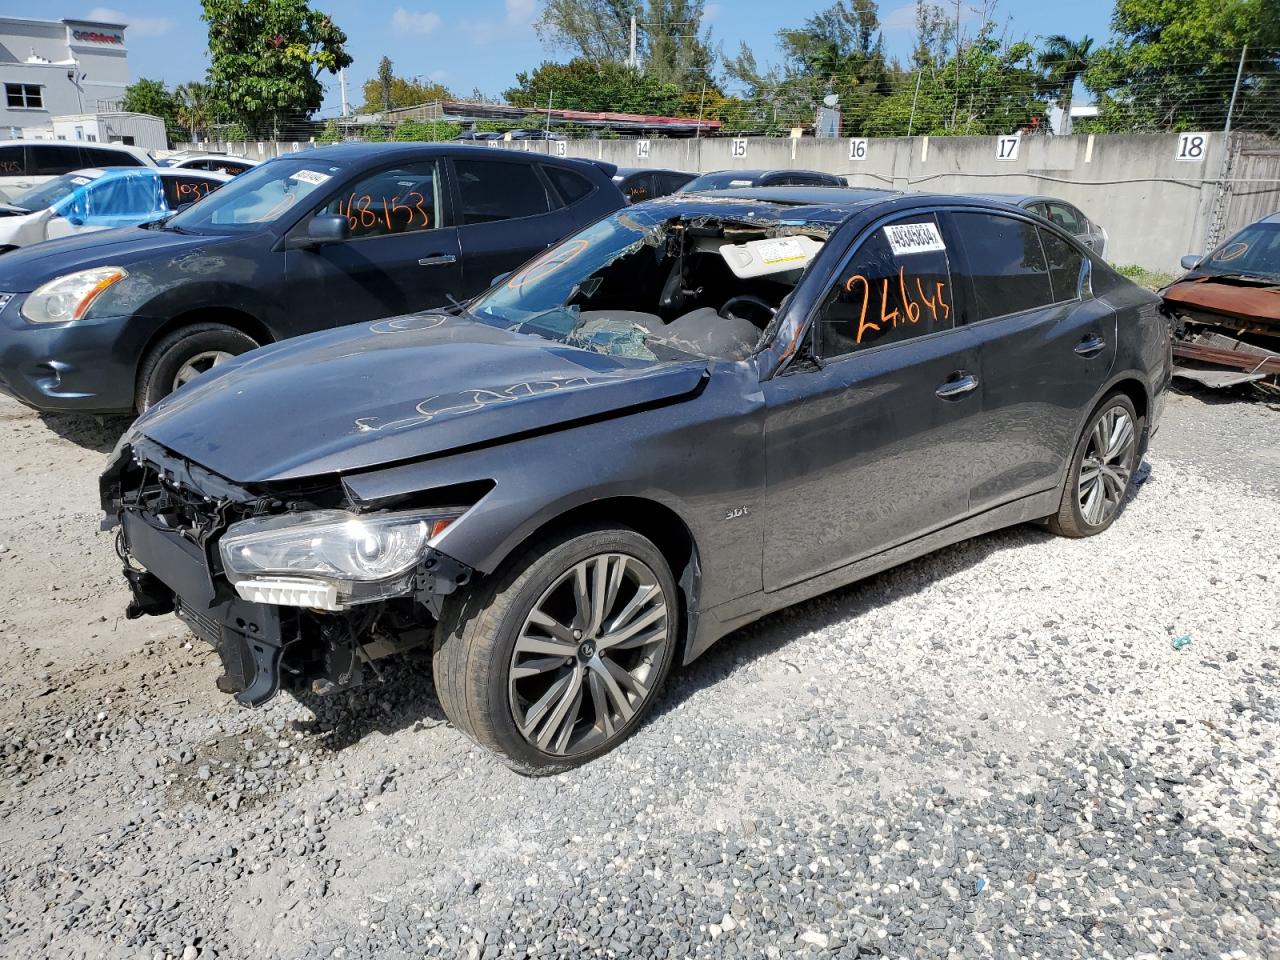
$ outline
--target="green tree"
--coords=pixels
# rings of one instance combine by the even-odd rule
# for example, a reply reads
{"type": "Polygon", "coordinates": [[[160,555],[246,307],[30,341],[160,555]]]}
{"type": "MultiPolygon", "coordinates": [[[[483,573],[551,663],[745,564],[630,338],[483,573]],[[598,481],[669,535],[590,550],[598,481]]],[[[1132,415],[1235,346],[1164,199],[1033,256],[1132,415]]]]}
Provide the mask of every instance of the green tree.
{"type": "Polygon", "coordinates": [[[411,107],[436,101],[456,99],[446,86],[433,82],[423,84],[414,79],[408,79],[396,76],[392,69],[392,61],[384,56],[380,61],[377,75],[362,84],[364,104],[359,108],[359,112],[376,112],[392,109],[411,107]]]}
{"type": "Polygon", "coordinates": [[[1111,24],[1116,40],[1096,52],[1084,76],[1084,85],[1097,96],[1101,113],[1089,128],[1100,130],[1176,130],[1220,128],[1224,123],[1242,47],[1248,43],[1253,52],[1247,61],[1234,123],[1241,128],[1273,132],[1280,123],[1280,9],[1275,0],[1117,0],[1111,24]]]}
{"type": "Polygon", "coordinates": [[[406,120],[398,124],[393,133],[392,139],[401,142],[435,142],[451,140],[462,132],[461,126],[450,122],[437,120],[429,121],[406,120]]]}
{"type": "Polygon", "coordinates": [[[629,55],[630,17],[643,13],[637,0],[543,0],[542,14],[535,27],[541,39],[550,47],[570,51],[575,57],[598,63],[608,62],[623,63],[629,55]]]}
{"type": "Polygon", "coordinates": [[[176,118],[188,134],[191,141],[207,138],[210,119],[209,89],[207,84],[195,81],[177,85],[173,93],[178,105],[176,118]]]}
{"type": "Polygon", "coordinates": [[[1094,40],[1086,35],[1076,42],[1061,34],[1047,37],[1037,59],[1039,65],[1045,72],[1045,82],[1047,89],[1053,93],[1065,117],[1069,117],[1074,88],[1077,81],[1089,67],[1092,57],[1094,40]]]}
{"type": "Polygon", "coordinates": [[[566,64],[545,62],[532,72],[519,72],[516,77],[516,85],[505,92],[506,100],[514,106],[546,110],[550,96],[552,108],[671,115],[681,112],[685,104],[681,89],[673,84],[665,83],[646,73],[633,70],[619,63],[593,63],[581,57],[566,64]]]}
{"type": "Polygon", "coordinates": [[[181,105],[178,99],[167,88],[163,81],[143,78],[127,86],[121,104],[121,110],[158,117],[165,121],[167,139],[171,143],[184,137],[183,125],[179,117],[181,105]]]}
{"type": "Polygon", "coordinates": [[[201,0],[203,19],[208,22],[210,65],[207,76],[211,95],[223,119],[235,119],[257,135],[274,135],[283,119],[311,113],[319,108],[325,94],[318,77],[326,71],[333,74],[353,61],[345,49],[346,35],[328,15],[312,9],[306,0],[201,0]]]}
{"type": "Polygon", "coordinates": [[[316,139],[318,143],[332,144],[340,142],[343,138],[342,134],[335,120],[329,118],[316,139]]]}

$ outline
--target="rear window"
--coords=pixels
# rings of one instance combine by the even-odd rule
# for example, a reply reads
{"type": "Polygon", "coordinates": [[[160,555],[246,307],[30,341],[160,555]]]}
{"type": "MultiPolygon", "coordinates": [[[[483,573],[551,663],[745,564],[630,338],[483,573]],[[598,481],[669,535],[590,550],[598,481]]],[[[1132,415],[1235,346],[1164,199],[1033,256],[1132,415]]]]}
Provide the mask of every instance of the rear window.
{"type": "Polygon", "coordinates": [[[1084,256],[1076,247],[1058,235],[1048,230],[1040,230],[1041,238],[1047,260],[1052,292],[1055,302],[1062,302],[1076,299],[1080,292],[1080,279],[1084,256]]]}
{"type": "Polygon", "coordinates": [[[462,223],[467,224],[487,223],[538,215],[547,213],[551,206],[547,191],[532,164],[482,160],[454,160],[462,208],[462,223]]]}
{"type": "Polygon", "coordinates": [[[80,149],[85,159],[85,166],[99,167],[114,166],[129,166],[133,167],[146,165],[137,156],[127,151],[113,150],[104,148],[84,147],[80,149]]]}
{"type": "Polygon", "coordinates": [[[572,204],[592,193],[593,186],[587,178],[578,173],[555,166],[548,165],[543,168],[555,188],[563,199],[566,205],[572,204]]]}
{"type": "Polygon", "coordinates": [[[1033,224],[999,215],[960,212],[953,215],[955,228],[963,250],[973,290],[978,320],[1014,314],[1044,306],[1055,301],[1038,229],[1033,224]]]}
{"type": "Polygon", "coordinates": [[[49,144],[32,144],[27,147],[29,162],[29,174],[43,176],[56,176],[83,168],[87,165],[81,158],[81,152],[78,147],[49,144]]]}

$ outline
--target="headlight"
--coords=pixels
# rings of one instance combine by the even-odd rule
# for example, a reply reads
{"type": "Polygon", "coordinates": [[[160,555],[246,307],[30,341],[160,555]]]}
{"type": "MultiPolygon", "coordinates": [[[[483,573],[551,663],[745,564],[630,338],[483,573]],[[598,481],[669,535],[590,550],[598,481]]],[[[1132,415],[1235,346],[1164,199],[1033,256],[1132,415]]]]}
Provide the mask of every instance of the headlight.
{"type": "Polygon", "coordinates": [[[42,285],[27,298],[21,309],[22,315],[29,321],[35,323],[64,323],[82,319],[95,300],[110,287],[128,275],[122,267],[106,266],[80,271],[62,276],[42,285]]]}
{"type": "Polygon", "coordinates": [[[442,509],[433,511],[356,515],[342,511],[318,511],[251,519],[232,524],[219,542],[225,572],[242,598],[257,602],[336,609],[406,593],[411,588],[413,575],[424,550],[463,511],[442,509]]]}

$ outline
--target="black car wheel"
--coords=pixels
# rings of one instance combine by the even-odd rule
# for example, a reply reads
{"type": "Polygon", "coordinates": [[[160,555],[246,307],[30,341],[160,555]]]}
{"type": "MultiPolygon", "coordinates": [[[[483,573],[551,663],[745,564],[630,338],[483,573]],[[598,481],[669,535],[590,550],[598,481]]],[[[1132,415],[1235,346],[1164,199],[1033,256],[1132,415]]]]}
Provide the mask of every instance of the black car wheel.
{"type": "Polygon", "coordinates": [[[199,323],[173,331],[158,342],[149,353],[140,370],[135,403],[138,412],[142,412],[179,387],[220,363],[258,347],[258,343],[242,332],[232,327],[215,323],[199,323]]]}
{"type": "Polygon", "coordinates": [[[1048,522],[1049,528],[1057,534],[1072,537],[1090,536],[1106,530],[1118,515],[1130,488],[1138,460],[1139,442],[1145,426],[1131,402],[1124,394],[1115,393],[1104,398],[1087,422],[1075,449],[1059,510],[1048,522]]]}
{"type": "Polygon", "coordinates": [[[434,660],[435,683],[443,709],[453,724],[482,746],[500,753],[515,770],[530,775],[545,775],[568,769],[605,753],[633,733],[650,708],[669,669],[676,646],[678,598],[667,562],[652,543],[629,528],[589,529],[533,547],[470,595],[455,601],[440,625],[434,660]]]}

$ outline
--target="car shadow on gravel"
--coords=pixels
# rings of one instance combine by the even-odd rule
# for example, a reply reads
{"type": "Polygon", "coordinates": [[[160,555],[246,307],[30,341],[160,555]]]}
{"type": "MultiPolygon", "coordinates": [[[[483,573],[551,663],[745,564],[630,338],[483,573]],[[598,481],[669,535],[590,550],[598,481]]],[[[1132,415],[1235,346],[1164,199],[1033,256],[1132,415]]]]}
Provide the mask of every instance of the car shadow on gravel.
{"type": "Polygon", "coordinates": [[[40,418],[45,426],[60,437],[83,448],[101,453],[109,453],[134,419],[127,415],[108,415],[100,416],[84,414],[56,413],[39,413],[40,418]]]}

